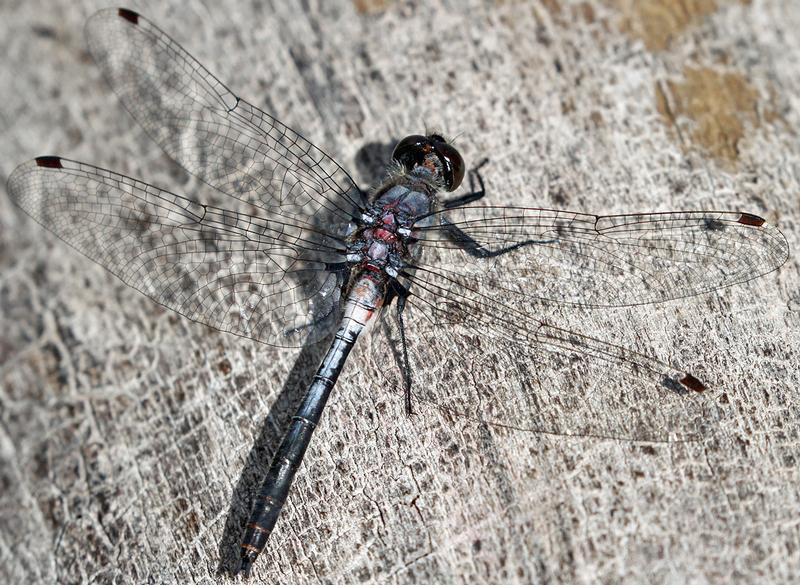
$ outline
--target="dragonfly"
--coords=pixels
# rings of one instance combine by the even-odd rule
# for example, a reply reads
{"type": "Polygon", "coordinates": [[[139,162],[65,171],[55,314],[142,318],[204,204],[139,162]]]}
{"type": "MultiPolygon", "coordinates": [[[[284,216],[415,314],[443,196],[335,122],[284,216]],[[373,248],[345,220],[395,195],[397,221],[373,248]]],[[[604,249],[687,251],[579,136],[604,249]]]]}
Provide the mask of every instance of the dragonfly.
{"type": "MultiPolygon", "coordinates": [[[[415,409],[409,344],[429,342],[407,331],[406,316],[415,312],[436,330],[449,326],[452,335],[504,341],[523,349],[515,358],[521,363],[528,348],[607,363],[653,381],[665,394],[686,397],[705,391],[708,385],[689,372],[638,351],[560,327],[539,315],[538,307],[610,308],[652,304],[704,294],[768,274],[788,260],[788,244],[779,230],[756,214],[737,211],[688,211],[602,215],[541,208],[486,205],[481,163],[468,170],[457,148],[440,134],[410,135],[397,142],[384,181],[365,192],[334,159],[286,125],[237,95],[156,25],[134,11],[122,8],[101,11],[90,18],[85,28],[90,52],[125,108],[170,158],[220,196],[223,203],[180,195],[115,172],[59,156],[41,156],[18,167],[8,179],[8,193],[20,208],[66,243],[158,303],[207,326],[273,346],[295,348],[328,340],[329,347],[274,457],[253,506],[242,538],[239,569],[247,574],[267,544],[328,398],[358,337],[379,314],[391,313],[399,335],[397,356],[407,414],[415,409]],[[453,195],[466,178],[469,188],[465,194],[453,195]]],[[[455,396],[466,389],[446,388],[455,396]]]]}

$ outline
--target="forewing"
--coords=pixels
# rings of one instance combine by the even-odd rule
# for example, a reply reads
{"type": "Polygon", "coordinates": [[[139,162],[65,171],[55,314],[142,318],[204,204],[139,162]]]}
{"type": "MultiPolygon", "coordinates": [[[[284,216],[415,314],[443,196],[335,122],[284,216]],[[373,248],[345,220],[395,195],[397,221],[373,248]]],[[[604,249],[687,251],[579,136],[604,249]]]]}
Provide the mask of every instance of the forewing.
{"type": "Polygon", "coordinates": [[[199,203],[123,175],[82,163],[57,157],[42,157],[18,167],[9,178],[8,187],[12,200],[38,222],[67,243],[155,301],[187,317],[220,330],[278,346],[297,347],[325,336],[339,323],[339,294],[347,275],[339,240],[304,222],[264,214],[252,215],[199,203]]]}
{"type": "Polygon", "coordinates": [[[266,210],[306,218],[322,215],[331,223],[347,222],[358,217],[362,204],[362,194],[348,174],[329,156],[294,131],[233,93],[177,43],[147,19],[126,8],[99,11],[87,21],[86,34],[90,51],[125,107],[167,154],[188,171],[220,191],[266,210]]]}
{"type": "Polygon", "coordinates": [[[419,263],[499,294],[517,295],[528,301],[546,301],[592,307],[628,306],[660,302],[697,295],[751,280],[775,270],[788,259],[788,245],[780,231],[757,216],[747,213],[710,211],[649,213],[602,216],[536,208],[476,206],[449,210],[425,219],[430,226],[418,230],[424,247],[419,263]]]}

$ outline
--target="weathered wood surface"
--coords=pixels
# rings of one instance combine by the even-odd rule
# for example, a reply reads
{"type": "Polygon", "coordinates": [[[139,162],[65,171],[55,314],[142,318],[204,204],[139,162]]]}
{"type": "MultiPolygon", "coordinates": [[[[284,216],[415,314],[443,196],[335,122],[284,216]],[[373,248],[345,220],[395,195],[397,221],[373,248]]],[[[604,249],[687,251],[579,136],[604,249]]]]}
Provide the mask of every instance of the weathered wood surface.
{"type": "MultiPolygon", "coordinates": [[[[368,181],[376,154],[386,156],[389,141],[429,124],[455,135],[466,159],[492,158],[485,171],[492,201],[603,212],[692,208],[746,209],[778,224],[797,250],[800,174],[800,9],[795,1],[630,0],[440,3],[341,0],[269,7],[259,3],[137,2],[131,6],[161,25],[236,91],[298,129],[368,181]]],[[[269,547],[255,568],[254,582],[275,583],[784,583],[800,581],[799,300],[798,264],[793,257],[777,274],[717,294],[658,306],[599,313],[563,312],[559,323],[645,350],[695,371],[710,382],[703,440],[689,443],[651,443],[531,434],[450,417],[423,404],[417,417],[404,418],[391,358],[380,358],[380,328],[361,341],[336,389],[269,547]]],[[[278,351],[195,325],[160,309],[24,219],[4,195],[0,202],[0,579],[4,583],[226,583],[252,495],[320,351],[278,351]]],[[[119,105],[85,50],[82,23],[102,2],[12,2],[0,7],[0,170],[3,182],[16,164],[40,154],[58,154],[108,167],[191,195],[199,185],[171,164],[119,105]]],[[[513,396],[521,382],[513,361],[489,351],[483,363],[463,364],[454,378],[466,384],[489,384],[513,396]]],[[[532,371],[580,395],[612,374],[537,362],[532,371]]],[[[633,408],[658,419],[659,398],[633,387],[633,408]]],[[[613,420],[619,405],[611,401],[593,416],[613,420]]],[[[556,423],[558,429],[591,427],[592,419],[556,423]]]]}

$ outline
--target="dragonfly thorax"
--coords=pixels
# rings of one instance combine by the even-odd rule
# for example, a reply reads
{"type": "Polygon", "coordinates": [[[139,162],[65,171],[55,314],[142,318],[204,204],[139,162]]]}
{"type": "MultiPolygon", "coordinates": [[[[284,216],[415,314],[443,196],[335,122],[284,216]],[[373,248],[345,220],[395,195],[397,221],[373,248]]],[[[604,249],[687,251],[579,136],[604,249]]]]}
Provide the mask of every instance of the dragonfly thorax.
{"type": "Polygon", "coordinates": [[[357,269],[382,272],[394,279],[404,267],[415,251],[416,239],[413,232],[418,218],[426,216],[435,210],[436,202],[436,188],[429,179],[433,178],[423,169],[419,168],[394,179],[377,191],[374,201],[362,215],[359,222],[359,226],[350,237],[347,249],[347,262],[357,269]]]}
{"type": "Polygon", "coordinates": [[[394,211],[386,210],[377,216],[365,214],[362,218],[363,224],[352,235],[347,247],[347,261],[357,269],[384,272],[392,277],[396,277],[403,264],[403,259],[407,244],[406,239],[410,235],[410,231],[399,224],[394,211]]]}

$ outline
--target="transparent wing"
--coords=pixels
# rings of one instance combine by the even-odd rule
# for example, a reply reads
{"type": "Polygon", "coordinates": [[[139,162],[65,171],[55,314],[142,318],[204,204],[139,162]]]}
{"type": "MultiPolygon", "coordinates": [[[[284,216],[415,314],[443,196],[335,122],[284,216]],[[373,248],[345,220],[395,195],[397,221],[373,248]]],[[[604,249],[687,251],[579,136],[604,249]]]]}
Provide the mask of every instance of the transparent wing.
{"type": "MultiPolygon", "coordinates": [[[[432,405],[447,413],[510,429],[569,436],[599,437],[651,441],[696,440],[706,435],[716,404],[714,394],[705,393],[706,384],[686,370],[646,354],[649,350],[640,351],[556,326],[552,321],[535,316],[530,304],[504,299],[501,293],[485,294],[465,281],[456,279],[434,269],[421,268],[407,275],[411,285],[406,314],[409,353],[413,374],[413,402],[432,405]]],[[[391,386],[399,390],[404,386],[398,373],[391,386]]]]}
{"type": "Polygon", "coordinates": [[[419,259],[403,273],[410,286],[407,321],[416,400],[490,424],[530,431],[568,435],[612,437],[654,441],[704,437],[718,405],[713,394],[701,393],[707,386],[685,369],[652,357],[652,349],[636,350],[554,325],[562,306],[615,307],[653,303],[700,294],[756,278],[778,268],[788,257],[787,243],[780,231],[755,215],[731,212],[686,212],[600,216],[541,209],[466,206],[419,219],[415,228],[423,247],[419,259]]]}
{"type": "Polygon", "coordinates": [[[454,277],[465,278],[475,287],[488,286],[497,294],[516,295],[529,302],[535,300],[593,307],[628,306],[660,302],[697,295],[751,280],[777,269],[788,259],[788,245],[780,231],[757,216],[748,213],[712,211],[647,213],[602,216],[546,209],[490,206],[454,209],[427,217],[418,233],[424,244],[420,265],[431,266],[454,277]]]}
{"type": "Polygon", "coordinates": [[[187,317],[217,329],[278,346],[295,347],[322,338],[339,324],[339,295],[347,276],[342,244],[335,236],[317,229],[314,225],[263,213],[251,215],[198,203],[126,176],[83,163],[56,157],[40,157],[17,168],[7,181],[11,199],[38,222],[67,243],[155,301],[187,317]]]}
{"type": "Polygon", "coordinates": [[[98,12],[87,21],[86,35],[90,51],[125,107],[167,154],[188,171],[222,192],[268,211],[279,210],[281,214],[307,218],[323,213],[332,222],[347,222],[359,216],[363,202],[361,192],[347,173],[330,157],[294,131],[234,94],[178,44],[147,19],[127,9],[111,9],[98,12]]]}

